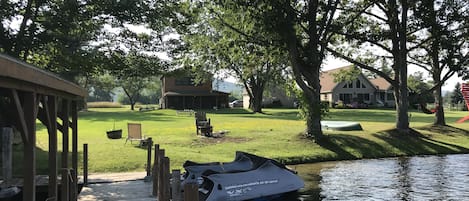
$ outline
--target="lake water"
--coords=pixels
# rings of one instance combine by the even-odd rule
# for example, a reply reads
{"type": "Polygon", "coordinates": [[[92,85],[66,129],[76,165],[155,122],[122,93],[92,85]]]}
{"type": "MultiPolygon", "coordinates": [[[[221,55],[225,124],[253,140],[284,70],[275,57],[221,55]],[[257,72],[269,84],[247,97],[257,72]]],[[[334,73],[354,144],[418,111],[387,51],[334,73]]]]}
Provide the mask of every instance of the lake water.
{"type": "Polygon", "coordinates": [[[296,195],[291,198],[287,198],[287,200],[298,201],[321,200],[469,200],[469,154],[462,154],[460,155],[430,156],[404,157],[400,158],[376,159],[351,161],[331,162],[298,165],[291,167],[297,170],[299,174],[305,181],[305,188],[296,195]]]}

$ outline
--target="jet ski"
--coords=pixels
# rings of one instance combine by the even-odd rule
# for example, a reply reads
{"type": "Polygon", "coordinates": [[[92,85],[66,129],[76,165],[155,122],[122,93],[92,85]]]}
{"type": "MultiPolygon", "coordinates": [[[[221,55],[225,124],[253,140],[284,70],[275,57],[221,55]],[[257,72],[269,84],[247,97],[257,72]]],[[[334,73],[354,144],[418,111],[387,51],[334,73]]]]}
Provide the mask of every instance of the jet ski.
{"type": "Polygon", "coordinates": [[[259,199],[266,200],[270,198],[277,198],[286,193],[294,192],[304,187],[304,182],[295,172],[284,165],[272,159],[262,157],[244,152],[237,151],[236,156],[234,161],[225,164],[217,162],[205,163],[198,163],[190,161],[186,162],[183,166],[186,171],[182,184],[198,182],[199,186],[199,200],[206,201],[230,201],[253,200],[259,199]]]}

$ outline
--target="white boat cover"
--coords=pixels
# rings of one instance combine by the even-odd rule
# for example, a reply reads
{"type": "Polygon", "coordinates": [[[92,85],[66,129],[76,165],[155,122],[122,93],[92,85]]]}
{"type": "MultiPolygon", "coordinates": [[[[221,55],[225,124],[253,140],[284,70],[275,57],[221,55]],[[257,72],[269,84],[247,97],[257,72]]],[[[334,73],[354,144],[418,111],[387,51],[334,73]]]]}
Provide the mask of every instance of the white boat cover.
{"type": "Polygon", "coordinates": [[[298,190],[304,187],[304,183],[303,180],[291,171],[278,166],[268,159],[260,167],[255,170],[231,173],[211,173],[202,176],[204,180],[199,193],[200,200],[209,201],[238,201],[271,196],[298,190]]]}

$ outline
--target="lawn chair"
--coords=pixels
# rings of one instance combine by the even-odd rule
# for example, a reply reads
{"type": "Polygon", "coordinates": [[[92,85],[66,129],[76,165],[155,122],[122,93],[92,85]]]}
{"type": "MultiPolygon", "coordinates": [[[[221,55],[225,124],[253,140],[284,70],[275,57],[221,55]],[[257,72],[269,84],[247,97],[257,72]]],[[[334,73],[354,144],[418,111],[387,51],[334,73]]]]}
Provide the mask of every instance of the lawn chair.
{"type": "Polygon", "coordinates": [[[205,136],[210,136],[212,132],[212,128],[211,123],[209,117],[207,120],[206,113],[204,112],[197,112],[195,113],[195,117],[196,131],[197,135],[202,134],[207,135],[205,136]]]}
{"type": "Polygon", "coordinates": [[[139,142],[139,146],[142,145],[145,140],[145,136],[142,136],[141,125],[140,123],[128,123],[128,136],[125,143],[126,145],[127,141],[131,141],[131,145],[132,143],[132,141],[137,141],[139,142]]]}

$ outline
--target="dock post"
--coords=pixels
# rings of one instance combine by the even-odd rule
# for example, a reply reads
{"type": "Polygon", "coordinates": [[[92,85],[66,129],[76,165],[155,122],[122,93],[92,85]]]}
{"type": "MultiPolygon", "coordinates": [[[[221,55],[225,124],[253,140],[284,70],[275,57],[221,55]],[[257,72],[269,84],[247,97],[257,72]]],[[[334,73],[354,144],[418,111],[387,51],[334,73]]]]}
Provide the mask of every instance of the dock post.
{"type": "Polygon", "coordinates": [[[158,189],[157,193],[158,201],[165,201],[164,198],[164,170],[163,163],[165,155],[165,151],[164,149],[160,149],[158,153],[158,189]]]}
{"type": "Polygon", "coordinates": [[[178,169],[174,170],[172,170],[172,181],[173,181],[171,185],[172,193],[172,201],[182,201],[181,188],[181,179],[180,181],[181,175],[181,171],[178,169]]]}
{"type": "Polygon", "coordinates": [[[84,186],[87,186],[88,184],[88,144],[84,143],[86,144],[83,144],[83,178],[84,186]]]}
{"type": "Polygon", "coordinates": [[[163,173],[164,179],[164,188],[163,186],[165,196],[165,200],[169,201],[171,196],[170,187],[171,187],[170,184],[170,161],[169,157],[164,157],[163,164],[164,171],[163,169],[164,175],[163,173]]]}
{"type": "Polygon", "coordinates": [[[152,172],[153,179],[153,187],[152,194],[153,196],[157,196],[158,186],[158,160],[159,144],[155,144],[154,146],[155,146],[154,160],[152,172]]]}
{"type": "Polygon", "coordinates": [[[196,183],[188,183],[184,185],[184,201],[199,201],[198,192],[198,184],[196,183]]]}
{"type": "Polygon", "coordinates": [[[152,150],[153,142],[151,137],[146,140],[147,144],[147,155],[146,172],[146,177],[144,179],[145,182],[147,182],[151,181],[152,177],[151,176],[151,168],[152,156],[152,150]]]}
{"type": "Polygon", "coordinates": [[[3,162],[3,169],[2,167],[3,179],[7,185],[12,178],[12,148],[13,136],[13,132],[12,128],[4,127],[1,132],[2,136],[2,145],[1,149],[3,162]]]}

